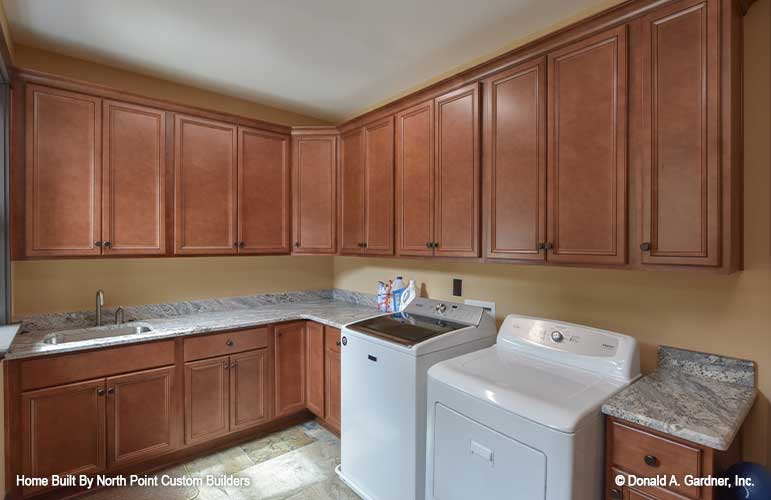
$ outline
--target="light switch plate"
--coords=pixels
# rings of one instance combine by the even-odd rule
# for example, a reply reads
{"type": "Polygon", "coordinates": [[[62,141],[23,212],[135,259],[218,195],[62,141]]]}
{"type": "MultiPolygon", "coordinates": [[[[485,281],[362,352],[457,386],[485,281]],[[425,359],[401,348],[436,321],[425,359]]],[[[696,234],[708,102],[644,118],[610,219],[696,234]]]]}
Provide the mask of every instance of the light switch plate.
{"type": "Polygon", "coordinates": [[[465,299],[464,302],[465,304],[480,307],[484,309],[486,313],[490,315],[495,319],[496,310],[496,306],[495,302],[485,301],[470,299],[465,299]]]}

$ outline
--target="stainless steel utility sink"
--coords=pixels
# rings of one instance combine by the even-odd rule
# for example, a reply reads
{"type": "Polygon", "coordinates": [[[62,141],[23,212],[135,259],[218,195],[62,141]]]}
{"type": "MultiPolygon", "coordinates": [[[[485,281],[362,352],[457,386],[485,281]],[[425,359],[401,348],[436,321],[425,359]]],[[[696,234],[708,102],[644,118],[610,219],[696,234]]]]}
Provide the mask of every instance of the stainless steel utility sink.
{"type": "Polygon", "coordinates": [[[54,345],[78,342],[85,342],[107,338],[135,335],[152,332],[152,328],[146,325],[121,325],[117,326],[111,326],[72,330],[47,334],[42,341],[45,344],[54,345]]]}

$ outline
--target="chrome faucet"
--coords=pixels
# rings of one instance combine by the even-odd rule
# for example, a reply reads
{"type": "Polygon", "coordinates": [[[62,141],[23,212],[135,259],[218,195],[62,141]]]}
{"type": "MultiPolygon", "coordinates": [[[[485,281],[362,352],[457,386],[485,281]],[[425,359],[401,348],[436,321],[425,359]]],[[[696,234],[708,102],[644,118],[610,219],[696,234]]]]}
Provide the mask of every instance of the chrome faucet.
{"type": "Polygon", "coordinates": [[[96,293],[96,326],[101,326],[102,322],[102,308],[104,305],[104,294],[103,290],[99,289],[96,293]]]}
{"type": "Polygon", "coordinates": [[[118,307],[115,312],[115,323],[116,325],[120,325],[124,323],[125,321],[125,312],[123,308],[122,307],[118,307]]]}

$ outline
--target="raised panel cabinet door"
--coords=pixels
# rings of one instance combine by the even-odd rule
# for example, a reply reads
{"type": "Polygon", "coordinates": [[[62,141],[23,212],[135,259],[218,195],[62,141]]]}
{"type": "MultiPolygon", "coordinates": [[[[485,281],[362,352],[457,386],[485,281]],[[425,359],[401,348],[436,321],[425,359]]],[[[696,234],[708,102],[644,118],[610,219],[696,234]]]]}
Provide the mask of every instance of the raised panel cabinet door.
{"type": "Polygon", "coordinates": [[[327,409],[325,419],[326,423],[339,432],[341,428],[341,380],[340,376],[341,372],[340,357],[340,353],[331,349],[327,349],[325,359],[325,377],[326,387],[325,392],[327,405],[327,409]]]}
{"type": "Polygon", "coordinates": [[[231,364],[230,381],[230,428],[231,432],[264,423],[269,420],[269,353],[268,348],[231,355],[230,359],[231,364]]]}
{"type": "Polygon", "coordinates": [[[339,216],[339,242],[341,254],[353,254],[357,255],[363,253],[363,247],[365,240],[364,228],[365,224],[365,191],[364,132],[363,128],[359,128],[341,135],[340,142],[339,216]]]}
{"type": "Polygon", "coordinates": [[[549,90],[548,103],[548,159],[547,180],[548,260],[556,262],[606,264],[624,264],[627,258],[627,67],[627,27],[623,26],[570,45],[548,55],[549,90]]]}
{"type": "Polygon", "coordinates": [[[336,201],[337,135],[310,135],[308,136],[293,136],[293,187],[294,209],[293,213],[294,231],[294,253],[304,254],[334,254],[336,250],[336,201]]]}
{"type": "Polygon", "coordinates": [[[394,255],[394,119],[393,115],[388,117],[365,126],[364,131],[366,174],[366,196],[364,253],[372,255],[394,255]]]}
{"type": "Polygon", "coordinates": [[[434,101],[428,101],[399,112],[396,116],[396,250],[398,255],[417,256],[426,256],[433,255],[434,227],[434,101]]]}
{"type": "Polygon", "coordinates": [[[114,468],[133,462],[141,461],[174,450],[177,446],[177,436],[175,432],[176,421],[174,409],[174,396],[175,392],[174,377],[175,367],[167,367],[114,377],[107,378],[108,467],[114,468]]]}
{"type": "Polygon", "coordinates": [[[188,444],[200,442],[229,433],[229,377],[230,363],[228,355],[206,360],[185,363],[185,442],[188,444]]]}
{"type": "Polygon", "coordinates": [[[639,81],[634,82],[641,96],[640,124],[642,171],[642,208],[641,253],[643,263],[717,266],[720,262],[720,100],[720,81],[719,2],[686,0],[674,3],[656,11],[640,20],[640,39],[633,49],[640,51],[639,81]]]}
{"type": "Polygon", "coordinates": [[[101,98],[28,84],[26,88],[26,126],[25,205],[26,255],[30,257],[43,256],[101,255],[101,98]]]}
{"type": "Polygon", "coordinates": [[[274,326],[274,356],[275,378],[275,416],[279,417],[298,412],[304,409],[306,405],[305,372],[306,368],[305,355],[305,322],[294,322],[274,326]]]}
{"type": "Polygon", "coordinates": [[[235,125],[182,115],[175,115],[174,169],[175,175],[175,254],[231,254],[237,252],[237,231],[236,227],[237,207],[237,131],[235,125]]]}
{"type": "Polygon", "coordinates": [[[485,166],[485,188],[486,258],[544,261],[545,257],[543,246],[546,240],[546,60],[541,58],[489,78],[484,82],[485,118],[484,152],[485,166]]]}
{"type": "MultiPolygon", "coordinates": [[[[21,400],[22,436],[23,445],[22,458],[22,470],[26,477],[50,477],[54,475],[74,475],[99,473],[105,469],[106,454],[105,445],[105,388],[104,379],[89,381],[22,393],[21,400]]],[[[33,487],[24,489],[24,496],[46,488],[33,487]]]]}
{"type": "Polygon", "coordinates": [[[166,113],[156,109],[112,101],[103,101],[103,170],[102,227],[103,251],[105,255],[142,255],[163,254],[165,250],[165,205],[166,141],[166,113]]]}
{"type": "Polygon", "coordinates": [[[444,95],[436,99],[436,157],[435,244],[435,255],[440,256],[467,257],[479,257],[480,223],[480,159],[479,84],[476,83],[444,95]]]}
{"type": "Polygon", "coordinates": [[[238,231],[239,253],[252,254],[278,254],[290,252],[290,162],[290,136],[242,127],[238,127],[238,231]]]}
{"type": "Polygon", "coordinates": [[[308,409],[318,417],[324,418],[325,405],[324,362],[325,347],[324,326],[318,323],[308,322],[306,326],[306,405],[308,409]]]}

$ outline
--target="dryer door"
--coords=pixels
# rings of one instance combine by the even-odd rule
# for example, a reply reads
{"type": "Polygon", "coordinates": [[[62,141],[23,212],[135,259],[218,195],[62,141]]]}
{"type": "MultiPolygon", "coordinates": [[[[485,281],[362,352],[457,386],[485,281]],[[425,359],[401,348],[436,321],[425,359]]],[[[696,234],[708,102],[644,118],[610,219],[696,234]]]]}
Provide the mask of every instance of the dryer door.
{"type": "Polygon", "coordinates": [[[546,456],[541,452],[491,429],[436,402],[435,407],[433,461],[433,484],[426,488],[434,494],[429,496],[429,500],[467,500],[473,498],[491,500],[509,500],[513,498],[525,500],[545,500],[546,466],[546,456]]]}

